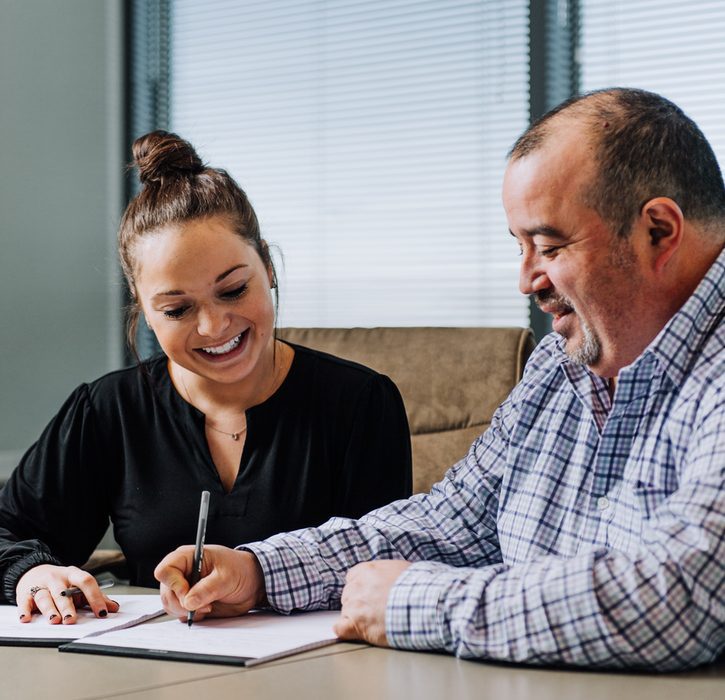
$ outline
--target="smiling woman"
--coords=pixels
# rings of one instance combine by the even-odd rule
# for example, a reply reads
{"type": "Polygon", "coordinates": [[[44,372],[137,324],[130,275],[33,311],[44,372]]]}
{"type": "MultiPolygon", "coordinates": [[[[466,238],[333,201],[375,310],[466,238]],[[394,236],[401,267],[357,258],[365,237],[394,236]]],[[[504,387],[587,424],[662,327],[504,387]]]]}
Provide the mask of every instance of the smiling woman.
{"type": "Polygon", "coordinates": [[[402,397],[390,379],[358,364],[276,339],[275,271],[254,212],[244,192],[225,171],[204,166],[191,145],[174,134],[154,131],[134,143],[134,156],[144,188],[126,209],[119,231],[119,254],[132,297],[128,333],[132,347],[138,320],[142,317],[157,337],[162,353],[136,366],[107,375],[77,388],[14,472],[0,496],[0,568],[2,600],[17,602],[21,619],[28,620],[36,609],[54,623],[75,622],[74,600],[61,597],[60,590],[76,585],[98,616],[116,606],[101,593],[92,577],[79,569],[104,534],[110,517],[116,538],[126,556],[132,585],[156,586],[152,571],[160,559],[176,547],[193,541],[200,491],[212,492],[206,542],[234,546],[279,532],[319,524],[335,515],[354,517],[411,493],[410,439],[402,397]]]}

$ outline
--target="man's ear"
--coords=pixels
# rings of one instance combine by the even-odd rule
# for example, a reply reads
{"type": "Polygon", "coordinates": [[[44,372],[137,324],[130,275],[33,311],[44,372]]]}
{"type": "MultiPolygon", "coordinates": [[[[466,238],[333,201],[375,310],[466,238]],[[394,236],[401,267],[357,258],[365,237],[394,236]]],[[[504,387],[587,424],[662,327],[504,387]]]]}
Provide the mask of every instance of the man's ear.
{"type": "Polygon", "coordinates": [[[647,201],[642,208],[641,213],[642,222],[647,232],[649,240],[652,261],[655,271],[660,272],[667,264],[682,243],[685,226],[684,216],[678,204],[672,199],[665,197],[659,197],[647,201]]]}

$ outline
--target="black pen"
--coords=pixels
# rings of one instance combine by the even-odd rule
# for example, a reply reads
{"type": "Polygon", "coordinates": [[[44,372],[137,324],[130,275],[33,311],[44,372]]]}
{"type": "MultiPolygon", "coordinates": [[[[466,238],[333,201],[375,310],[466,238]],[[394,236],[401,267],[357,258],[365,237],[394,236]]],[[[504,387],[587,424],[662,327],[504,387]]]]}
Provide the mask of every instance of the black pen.
{"type": "MultiPolygon", "coordinates": [[[[203,552],[208,513],[209,501],[210,495],[209,491],[202,491],[201,498],[198,521],[194,554],[193,567],[189,581],[190,589],[200,580],[203,557],[203,552]]],[[[195,611],[189,611],[187,614],[187,624],[189,628],[192,626],[195,611]]]]}
{"type": "MultiPolygon", "coordinates": [[[[74,595],[82,593],[81,589],[75,586],[67,588],[61,591],[60,595],[66,597],[70,597],[74,595]]],[[[99,581],[97,586],[101,589],[105,589],[113,586],[115,581],[107,581],[101,582],[99,581]]]]}

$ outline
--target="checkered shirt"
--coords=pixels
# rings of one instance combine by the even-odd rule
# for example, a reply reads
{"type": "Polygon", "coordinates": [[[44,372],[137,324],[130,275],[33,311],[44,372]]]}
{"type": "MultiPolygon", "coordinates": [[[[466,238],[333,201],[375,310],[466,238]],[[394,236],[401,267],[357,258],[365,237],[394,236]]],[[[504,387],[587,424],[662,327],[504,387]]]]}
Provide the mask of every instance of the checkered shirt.
{"type": "Polygon", "coordinates": [[[475,441],[469,451],[430,492],[392,503],[357,520],[334,518],[318,528],[299,530],[244,547],[256,553],[264,572],[268,599],[273,608],[284,611],[339,607],[345,572],[356,563],[376,559],[405,559],[414,562],[394,583],[386,608],[386,635],[391,646],[419,650],[445,650],[461,657],[532,663],[675,670],[713,661],[725,647],[725,251],[688,300],[639,358],[620,372],[613,401],[603,379],[569,360],[556,333],[543,340],[532,355],[521,382],[495,413],[491,427],[475,441]]]}

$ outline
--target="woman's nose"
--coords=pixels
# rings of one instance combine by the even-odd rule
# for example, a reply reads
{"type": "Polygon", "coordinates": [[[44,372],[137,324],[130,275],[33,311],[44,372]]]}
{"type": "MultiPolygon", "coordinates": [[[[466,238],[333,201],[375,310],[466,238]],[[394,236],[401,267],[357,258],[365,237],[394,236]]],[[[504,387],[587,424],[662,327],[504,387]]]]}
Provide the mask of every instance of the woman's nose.
{"type": "Polygon", "coordinates": [[[197,331],[199,335],[208,337],[212,339],[221,338],[225,330],[229,327],[230,323],[227,311],[212,305],[201,307],[197,317],[197,331]]]}

